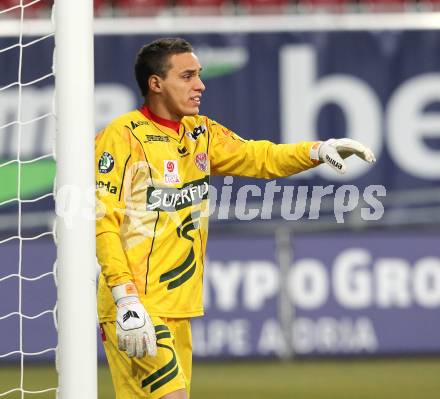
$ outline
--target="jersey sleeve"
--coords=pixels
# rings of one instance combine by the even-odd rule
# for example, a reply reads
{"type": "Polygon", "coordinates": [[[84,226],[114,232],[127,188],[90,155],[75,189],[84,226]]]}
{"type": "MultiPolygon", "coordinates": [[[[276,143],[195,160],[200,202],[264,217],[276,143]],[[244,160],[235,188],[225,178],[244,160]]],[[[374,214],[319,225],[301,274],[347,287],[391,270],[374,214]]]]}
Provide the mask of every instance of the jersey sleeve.
{"type": "Polygon", "coordinates": [[[97,135],[95,142],[96,203],[97,203],[96,220],[96,251],[101,270],[109,287],[133,280],[127,261],[120,237],[120,227],[123,222],[126,208],[124,192],[130,184],[128,175],[134,160],[130,143],[130,132],[126,127],[110,125],[97,135]]]}
{"type": "Polygon", "coordinates": [[[304,171],[315,166],[320,163],[317,158],[316,151],[319,142],[301,142],[294,144],[275,144],[269,141],[263,140],[256,141],[243,139],[232,131],[214,121],[209,121],[209,132],[210,136],[209,151],[211,174],[216,175],[226,175],[241,176],[261,178],[269,178],[284,177],[304,171]]]}

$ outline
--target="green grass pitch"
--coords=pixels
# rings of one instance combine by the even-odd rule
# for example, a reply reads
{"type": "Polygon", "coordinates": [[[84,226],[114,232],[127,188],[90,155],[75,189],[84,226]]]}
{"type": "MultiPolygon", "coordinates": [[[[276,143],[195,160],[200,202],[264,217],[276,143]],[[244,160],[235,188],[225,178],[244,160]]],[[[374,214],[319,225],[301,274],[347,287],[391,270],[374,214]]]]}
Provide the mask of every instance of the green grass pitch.
{"type": "MultiPolygon", "coordinates": [[[[244,361],[230,362],[198,362],[194,364],[191,399],[233,399],[237,398],[268,399],[433,399],[440,398],[440,358],[428,359],[394,359],[301,361],[283,362],[267,361],[253,362],[244,361]]],[[[33,365],[26,368],[24,378],[25,389],[41,389],[56,385],[56,374],[53,367],[45,365],[33,365]]],[[[4,364],[0,369],[0,393],[20,385],[20,371],[4,364]]],[[[107,368],[102,365],[99,369],[99,399],[110,399],[115,397],[107,368]]],[[[27,399],[43,399],[56,398],[53,393],[23,395],[27,399]]],[[[22,397],[18,392],[1,397],[8,399],[18,399],[22,397]]]]}

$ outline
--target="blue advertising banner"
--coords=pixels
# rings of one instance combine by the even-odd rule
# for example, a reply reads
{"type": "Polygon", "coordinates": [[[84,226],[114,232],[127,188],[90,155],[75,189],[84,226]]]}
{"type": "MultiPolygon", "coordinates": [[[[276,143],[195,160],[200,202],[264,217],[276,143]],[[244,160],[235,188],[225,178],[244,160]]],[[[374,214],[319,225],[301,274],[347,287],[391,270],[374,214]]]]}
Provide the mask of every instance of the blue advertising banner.
{"type": "MultiPolygon", "coordinates": [[[[202,358],[229,357],[271,357],[284,355],[290,343],[298,356],[338,356],[400,354],[440,354],[440,261],[439,234],[404,233],[364,233],[355,235],[346,233],[295,236],[292,240],[292,247],[295,257],[286,275],[281,275],[275,256],[275,242],[273,237],[261,237],[225,238],[212,236],[208,245],[208,260],[205,266],[205,317],[193,319],[193,336],[194,356],[202,358]],[[278,312],[281,284],[285,284],[292,318],[288,335],[283,331],[278,312]]],[[[26,355],[27,360],[53,358],[56,341],[56,332],[53,315],[56,299],[54,278],[52,273],[55,254],[54,244],[46,239],[24,245],[21,263],[17,244],[11,243],[1,246],[2,263],[10,266],[1,270],[0,281],[3,299],[0,309],[0,329],[4,332],[0,345],[0,356],[19,350],[22,336],[24,353],[38,353],[38,356],[26,355]],[[24,318],[20,336],[20,314],[24,318]],[[23,276],[20,291],[18,273],[23,276]]]]}
{"type": "Polygon", "coordinates": [[[338,233],[331,235],[297,236],[291,241],[295,259],[287,275],[282,277],[274,257],[274,243],[272,238],[212,239],[209,245],[209,262],[205,274],[206,316],[193,322],[194,354],[200,356],[254,356],[283,355],[289,338],[296,354],[304,356],[402,354],[440,353],[440,340],[436,332],[440,326],[440,250],[438,246],[438,234],[408,234],[370,233],[356,234],[338,233]],[[286,284],[291,308],[292,324],[287,338],[279,322],[277,306],[281,284],[286,284]]]}

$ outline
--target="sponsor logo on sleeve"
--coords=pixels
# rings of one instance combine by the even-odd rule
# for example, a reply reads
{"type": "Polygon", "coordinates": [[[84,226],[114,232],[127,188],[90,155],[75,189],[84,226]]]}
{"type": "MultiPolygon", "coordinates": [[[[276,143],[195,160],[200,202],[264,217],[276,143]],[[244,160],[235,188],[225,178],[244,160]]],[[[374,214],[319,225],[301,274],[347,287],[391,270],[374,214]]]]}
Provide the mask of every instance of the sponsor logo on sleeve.
{"type": "Polygon", "coordinates": [[[208,157],[206,152],[204,152],[196,154],[195,158],[195,162],[198,168],[204,172],[207,172],[208,168],[208,157]]]}
{"type": "Polygon", "coordinates": [[[113,169],[114,165],[114,160],[113,156],[109,153],[108,152],[104,152],[101,156],[98,166],[99,173],[104,173],[104,174],[108,173],[113,169]]]}
{"type": "Polygon", "coordinates": [[[166,184],[175,184],[180,183],[180,180],[178,172],[178,167],[177,160],[164,160],[164,179],[166,184]]]}

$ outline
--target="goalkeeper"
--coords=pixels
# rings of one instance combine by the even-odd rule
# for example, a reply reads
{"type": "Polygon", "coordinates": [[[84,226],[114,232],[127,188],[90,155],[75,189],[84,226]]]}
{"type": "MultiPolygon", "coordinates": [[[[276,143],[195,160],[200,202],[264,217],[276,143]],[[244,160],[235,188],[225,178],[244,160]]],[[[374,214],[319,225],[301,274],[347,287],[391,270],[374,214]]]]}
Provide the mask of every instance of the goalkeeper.
{"type": "Polygon", "coordinates": [[[117,399],[151,398],[184,399],[189,397],[191,376],[192,354],[190,318],[203,315],[202,294],[202,281],[208,226],[207,216],[209,175],[230,175],[263,178],[283,177],[304,171],[324,162],[342,174],[346,168],[343,158],[355,154],[367,162],[374,162],[374,154],[361,143],[348,139],[333,139],[323,142],[305,142],[277,145],[267,141],[245,140],[217,122],[198,114],[205,87],[200,77],[201,66],[189,43],[179,37],[155,40],[141,49],[135,63],[136,79],[145,101],[141,108],[118,117],[99,133],[96,139],[97,218],[96,233],[97,255],[101,268],[98,290],[98,311],[104,347],[109,364],[117,399]]]}

